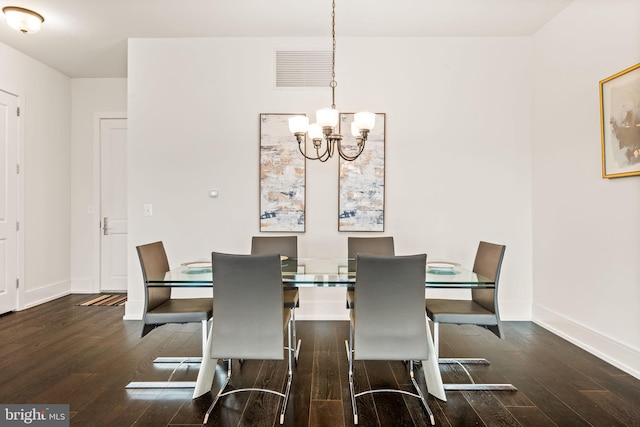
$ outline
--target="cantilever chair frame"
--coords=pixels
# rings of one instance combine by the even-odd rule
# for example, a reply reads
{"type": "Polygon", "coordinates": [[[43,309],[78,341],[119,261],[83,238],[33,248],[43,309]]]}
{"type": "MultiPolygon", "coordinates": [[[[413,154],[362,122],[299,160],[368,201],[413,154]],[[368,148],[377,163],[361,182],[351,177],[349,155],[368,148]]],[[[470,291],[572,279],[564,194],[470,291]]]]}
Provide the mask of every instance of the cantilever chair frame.
{"type": "MultiPolygon", "coordinates": [[[[211,357],[227,360],[227,377],[206,413],[203,423],[207,424],[210,415],[221,397],[237,393],[254,391],[274,394],[283,398],[279,420],[280,424],[284,424],[284,419],[291,388],[293,368],[292,327],[291,311],[286,312],[281,302],[275,304],[268,300],[278,294],[283,301],[283,293],[280,256],[275,254],[267,255],[234,255],[213,252],[212,257],[212,264],[217,296],[214,300],[214,309],[218,314],[212,328],[211,343],[211,357]],[[232,359],[236,358],[241,360],[254,359],[269,359],[278,360],[283,359],[281,343],[267,346],[263,343],[246,343],[247,339],[252,333],[243,333],[239,328],[245,328],[245,332],[252,328],[254,337],[257,332],[263,337],[273,332],[269,330],[253,330],[257,322],[266,328],[275,325],[273,318],[276,312],[267,312],[271,308],[283,314],[280,322],[285,322],[287,330],[287,345],[284,349],[287,353],[288,366],[285,392],[270,389],[253,387],[236,389],[225,392],[232,375],[232,359]],[[255,283],[255,276],[263,277],[259,290],[254,288],[254,301],[260,299],[258,303],[247,302],[248,310],[254,312],[263,311],[253,319],[244,322],[237,317],[244,315],[237,306],[244,306],[247,292],[255,283]],[[243,300],[241,305],[233,303],[243,300]]],[[[282,340],[282,329],[275,337],[282,340]]]]}
{"type": "MultiPolygon", "coordinates": [[[[291,258],[298,258],[297,243],[297,236],[252,236],[251,255],[262,255],[276,253],[291,258]]],[[[296,296],[296,301],[288,305],[285,303],[291,310],[292,322],[292,341],[295,363],[297,364],[300,349],[302,342],[297,339],[296,318],[296,309],[299,305],[298,297],[298,289],[289,288],[284,292],[294,292],[296,296]]]]}
{"type": "MultiPolygon", "coordinates": [[[[169,265],[164,246],[161,240],[136,247],[142,272],[144,285],[144,305],[142,338],[154,329],[167,323],[196,323],[192,321],[178,321],[156,322],[152,321],[154,314],[149,312],[149,305],[154,303],[150,294],[154,293],[156,298],[164,299],[166,298],[170,299],[171,289],[167,288],[152,287],[148,285],[148,267],[144,262],[156,262],[159,270],[169,271],[169,265]]],[[[153,363],[178,364],[170,375],[168,381],[153,381],[131,382],[125,387],[129,389],[170,388],[195,388],[195,381],[170,381],[179,368],[186,364],[198,364],[202,362],[202,357],[156,357],[153,363]]],[[[200,320],[202,332],[202,355],[205,351],[208,335],[209,327],[212,317],[208,316],[208,319],[200,320]]],[[[157,304],[158,307],[163,304],[157,304]]]]}
{"type": "MultiPolygon", "coordinates": [[[[473,302],[478,296],[476,293],[484,294],[479,297],[485,300],[481,306],[488,310],[490,308],[494,315],[494,319],[490,321],[481,323],[463,321],[457,322],[447,322],[445,323],[464,324],[472,324],[485,327],[490,330],[500,338],[504,338],[499,314],[498,303],[498,285],[506,246],[480,241],[474,263],[473,271],[479,274],[485,273],[479,269],[484,270],[482,262],[487,250],[499,251],[498,257],[495,261],[495,265],[491,265],[492,274],[495,284],[493,289],[486,289],[472,290],[473,302]],[[486,301],[486,293],[493,292],[492,301],[486,301]],[[485,307],[486,303],[492,307],[485,307]]],[[[511,384],[485,384],[475,383],[469,372],[464,365],[467,364],[477,364],[488,365],[489,361],[484,358],[439,358],[439,342],[440,338],[439,325],[441,322],[433,321],[433,328],[434,350],[440,364],[457,364],[463,369],[470,381],[470,384],[444,384],[445,390],[478,390],[513,391],[518,390],[511,384]]]]}
{"type": "Polygon", "coordinates": [[[355,290],[360,302],[350,312],[350,322],[349,341],[345,343],[348,360],[348,374],[354,424],[358,424],[358,412],[356,399],[361,396],[376,393],[398,393],[418,398],[429,416],[431,424],[435,426],[435,419],[423,393],[417,383],[414,373],[414,360],[424,360],[428,359],[427,338],[427,321],[421,300],[424,294],[424,273],[426,266],[426,254],[421,255],[397,256],[357,255],[357,260],[359,267],[355,290]],[[353,361],[357,360],[390,360],[409,361],[409,373],[416,393],[398,389],[371,389],[356,393],[355,389],[353,361]],[[379,310],[383,305],[386,310],[379,310]]]}

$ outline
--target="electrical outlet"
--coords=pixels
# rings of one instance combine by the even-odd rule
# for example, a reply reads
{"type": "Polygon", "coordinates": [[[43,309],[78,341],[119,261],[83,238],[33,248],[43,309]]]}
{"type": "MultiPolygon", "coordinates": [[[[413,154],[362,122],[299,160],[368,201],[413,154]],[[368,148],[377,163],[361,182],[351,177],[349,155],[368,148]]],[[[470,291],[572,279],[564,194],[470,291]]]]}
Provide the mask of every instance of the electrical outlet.
{"type": "Polygon", "coordinates": [[[144,204],[144,216],[152,216],[153,214],[153,209],[152,204],[144,204]]]}

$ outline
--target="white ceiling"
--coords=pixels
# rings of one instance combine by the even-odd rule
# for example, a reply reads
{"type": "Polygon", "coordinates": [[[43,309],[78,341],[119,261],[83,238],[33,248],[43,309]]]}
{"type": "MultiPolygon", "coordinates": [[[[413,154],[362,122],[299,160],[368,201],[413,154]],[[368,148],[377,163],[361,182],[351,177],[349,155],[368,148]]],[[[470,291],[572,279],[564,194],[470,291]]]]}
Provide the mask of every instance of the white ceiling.
{"type": "MultiPolygon", "coordinates": [[[[183,0],[179,1],[157,0],[0,0],[0,6],[18,6],[32,9],[46,18],[41,31],[35,34],[21,34],[0,21],[0,42],[12,47],[50,66],[71,77],[126,77],[127,38],[146,37],[150,38],[207,37],[223,36],[238,37],[326,37],[330,41],[331,27],[331,0],[183,0]]],[[[375,36],[393,37],[416,36],[530,36],[574,0],[336,0],[336,36],[375,36]]]]}

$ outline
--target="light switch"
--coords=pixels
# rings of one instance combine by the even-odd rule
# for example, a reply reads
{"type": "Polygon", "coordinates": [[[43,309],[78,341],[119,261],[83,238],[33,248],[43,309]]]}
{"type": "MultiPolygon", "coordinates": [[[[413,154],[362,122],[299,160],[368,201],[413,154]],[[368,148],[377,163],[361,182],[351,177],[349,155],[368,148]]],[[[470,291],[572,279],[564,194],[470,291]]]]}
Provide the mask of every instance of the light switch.
{"type": "Polygon", "coordinates": [[[153,214],[153,209],[152,204],[144,204],[144,216],[152,216],[153,214]]]}
{"type": "Polygon", "coordinates": [[[217,198],[219,194],[217,189],[213,189],[209,191],[209,197],[213,198],[217,198]]]}

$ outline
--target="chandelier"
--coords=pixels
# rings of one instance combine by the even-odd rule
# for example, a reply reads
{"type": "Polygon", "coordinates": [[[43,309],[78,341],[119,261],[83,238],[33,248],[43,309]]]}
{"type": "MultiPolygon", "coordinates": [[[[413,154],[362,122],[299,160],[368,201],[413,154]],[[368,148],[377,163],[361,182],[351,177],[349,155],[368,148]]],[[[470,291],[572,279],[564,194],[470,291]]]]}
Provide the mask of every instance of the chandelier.
{"type": "Polygon", "coordinates": [[[310,160],[318,160],[325,162],[334,155],[336,149],[341,158],[347,161],[352,161],[358,158],[364,150],[368,134],[373,128],[375,124],[375,114],[368,112],[359,112],[354,115],[354,120],[351,124],[351,132],[357,143],[357,150],[355,154],[350,155],[343,151],[342,142],[342,135],[335,133],[334,129],[337,125],[339,120],[339,113],[335,105],[335,89],[337,85],[335,78],[335,54],[336,50],[335,27],[335,0],[332,1],[332,27],[332,78],[330,85],[332,92],[332,103],[331,108],[323,108],[316,111],[316,123],[309,124],[309,118],[305,116],[294,116],[289,119],[289,129],[297,139],[299,151],[306,158],[310,160]],[[305,138],[306,133],[312,139],[315,156],[306,155],[305,138]]]}

